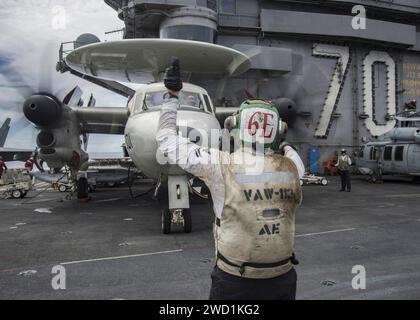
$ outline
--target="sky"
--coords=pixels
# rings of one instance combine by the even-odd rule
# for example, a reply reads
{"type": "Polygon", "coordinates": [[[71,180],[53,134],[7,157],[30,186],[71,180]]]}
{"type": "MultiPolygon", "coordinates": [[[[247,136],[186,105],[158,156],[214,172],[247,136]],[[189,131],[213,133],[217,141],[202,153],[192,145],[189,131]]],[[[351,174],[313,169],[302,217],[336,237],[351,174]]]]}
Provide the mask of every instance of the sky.
{"type": "MultiPolygon", "coordinates": [[[[22,148],[35,148],[36,130],[23,116],[22,111],[23,102],[29,91],[43,91],[47,89],[61,99],[68,92],[78,84],[84,93],[83,99],[87,103],[92,92],[97,100],[96,106],[107,107],[125,107],[127,100],[120,96],[69,74],[60,74],[55,70],[60,44],[64,42],[73,41],[82,33],[93,33],[103,41],[117,40],[122,37],[121,33],[109,36],[104,32],[121,29],[125,24],[119,20],[115,11],[101,0],[91,0],[87,1],[77,0],[0,0],[0,127],[7,118],[12,118],[11,129],[5,147],[22,148]]],[[[89,152],[120,152],[124,137],[117,136],[91,135],[89,145],[89,152]]]]}

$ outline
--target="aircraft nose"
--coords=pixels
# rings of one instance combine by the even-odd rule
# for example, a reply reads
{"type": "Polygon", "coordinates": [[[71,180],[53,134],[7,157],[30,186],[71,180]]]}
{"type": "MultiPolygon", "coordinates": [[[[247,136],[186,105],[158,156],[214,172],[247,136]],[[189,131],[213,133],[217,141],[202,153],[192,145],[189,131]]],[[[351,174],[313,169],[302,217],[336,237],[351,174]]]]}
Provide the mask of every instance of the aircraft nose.
{"type": "Polygon", "coordinates": [[[60,102],[55,98],[51,96],[47,95],[40,94],[36,94],[28,98],[24,103],[23,107],[23,111],[27,119],[33,123],[40,126],[46,126],[50,125],[60,118],[62,111],[62,106],[60,102]]]}

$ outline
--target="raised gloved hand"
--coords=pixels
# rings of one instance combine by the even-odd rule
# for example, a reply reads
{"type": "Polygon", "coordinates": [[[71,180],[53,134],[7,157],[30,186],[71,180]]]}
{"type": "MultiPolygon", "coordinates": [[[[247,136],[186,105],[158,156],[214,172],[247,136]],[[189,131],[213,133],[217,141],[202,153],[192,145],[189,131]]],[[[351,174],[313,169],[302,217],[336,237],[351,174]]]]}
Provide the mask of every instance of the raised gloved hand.
{"type": "Polygon", "coordinates": [[[171,67],[167,68],[166,71],[164,81],[165,86],[168,90],[172,91],[177,92],[181,91],[183,87],[183,83],[181,78],[180,63],[179,59],[174,57],[172,59],[172,63],[171,67]]]}

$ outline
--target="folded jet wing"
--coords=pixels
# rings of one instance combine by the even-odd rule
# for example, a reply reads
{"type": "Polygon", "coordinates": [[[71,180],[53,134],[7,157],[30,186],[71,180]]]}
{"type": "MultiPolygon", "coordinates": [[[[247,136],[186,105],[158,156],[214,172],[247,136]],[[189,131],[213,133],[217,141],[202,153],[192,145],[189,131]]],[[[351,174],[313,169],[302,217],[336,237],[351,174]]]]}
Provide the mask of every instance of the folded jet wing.
{"type": "Polygon", "coordinates": [[[10,129],[10,126],[11,120],[9,117],[4,123],[0,129],[0,147],[4,147],[5,142],[7,138],[8,133],[10,129]]]}
{"type": "Polygon", "coordinates": [[[34,150],[24,149],[20,149],[4,148],[4,145],[6,141],[8,133],[9,133],[11,120],[12,119],[8,118],[0,129],[0,155],[3,159],[5,161],[24,161],[30,158],[30,157],[34,150]]]}

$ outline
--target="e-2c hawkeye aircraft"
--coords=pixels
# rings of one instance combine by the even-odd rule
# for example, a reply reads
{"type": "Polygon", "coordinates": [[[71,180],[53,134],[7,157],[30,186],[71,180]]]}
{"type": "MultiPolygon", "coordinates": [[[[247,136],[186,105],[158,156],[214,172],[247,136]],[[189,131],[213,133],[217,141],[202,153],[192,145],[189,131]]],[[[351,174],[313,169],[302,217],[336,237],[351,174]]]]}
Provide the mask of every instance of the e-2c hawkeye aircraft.
{"type": "Polygon", "coordinates": [[[77,108],[68,106],[49,93],[38,93],[28,97],[23,106],[24,115],[40,130],[37,139],[39,151],[38,156],[47,163],[49,167],[58,170],[65,166],[70,167],[72,179],[76,182],[79,199],[88,198],[88,181],[85,177],[78,175],[78,171],[84,171],[88,165],[89,156],[82,148],[82,137],[88,134],[124,134],[128,153],[136,167],[146,176],[156,181],[156,195],[160,186],[167,186],[166,202],[162,209],[162,217],[183,225],[186,233],[191,232],[192,222],[189,199],[189,176],[176,165],[160,165],[157,161],[157,148],[156,135],[162,102],[167,90],[161,82],[166,68],[174,55],[181,60],[185,84],[180,99],[181,106],[177,120],[188,125],[187,132],[198,131],[196,142],[211,141],[211,131],[221,129],[214,106],[206,90],[188,82],[190,78],[219,79],[240,75],[250,69],[250,59],[242,53],[226,47],[201,42],[167,39],[137,39],[102,43],[93,43],[78,48],[68,54],[61,62],[66,64],[69,71],[86,79],[100,79],[100,81],[112,81],[123,87],[119,82],[148,83],[130,96],[127,108],[108,107],[77,108]],[[198,137],[204,132],[207,137],[198,137]]]}

